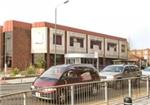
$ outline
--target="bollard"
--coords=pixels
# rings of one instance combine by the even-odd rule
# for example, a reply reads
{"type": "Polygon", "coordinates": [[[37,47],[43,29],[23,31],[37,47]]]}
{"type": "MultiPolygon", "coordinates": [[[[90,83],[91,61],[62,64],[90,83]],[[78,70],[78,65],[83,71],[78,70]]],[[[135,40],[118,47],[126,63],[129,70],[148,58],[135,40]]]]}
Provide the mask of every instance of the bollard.
{"type": "Polygon", "coordinates": [[[125,97],[124,100],[124,105],[132,105],[132,98],[128,97],[125,97]]]}

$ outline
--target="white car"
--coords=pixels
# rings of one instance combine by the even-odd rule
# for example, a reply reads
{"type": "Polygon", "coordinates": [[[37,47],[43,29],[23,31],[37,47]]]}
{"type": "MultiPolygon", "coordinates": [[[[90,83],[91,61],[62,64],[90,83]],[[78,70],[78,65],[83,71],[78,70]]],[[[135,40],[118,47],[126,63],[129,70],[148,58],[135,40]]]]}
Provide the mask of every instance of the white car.
{"type": "Polygon", "coordinates": [[[143,70],[142,71],[142,76],[150,76],[150,67],[148,67],[143,70]]]}

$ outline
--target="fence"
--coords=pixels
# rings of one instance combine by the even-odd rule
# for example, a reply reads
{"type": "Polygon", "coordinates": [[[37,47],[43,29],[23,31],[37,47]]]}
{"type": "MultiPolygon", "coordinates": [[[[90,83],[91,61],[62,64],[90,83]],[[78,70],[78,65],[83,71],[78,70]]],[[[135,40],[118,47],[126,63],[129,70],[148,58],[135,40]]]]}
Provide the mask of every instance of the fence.
{"type": "Polygon", "coordinates": [[[143,77],[141,78],[134,78],[118,80],[110,81],[99,81],[84,83],[80,83],[64,85],[53,87],[40,88],[36,87],[31,87],[34,89],[31,91],[25,91],[16,93],[12,93],[0,97],[0,104],[3,105],[58,105],[62,104],[67,105],[118,105],[122,103],[125,96],[126,98],[127,96],[132,97],[133,100],[139,99],[144,97],[148,97],[150,93],[149,88],[150,87],[149,82],[149,78],[147,77],[143,77]]]}

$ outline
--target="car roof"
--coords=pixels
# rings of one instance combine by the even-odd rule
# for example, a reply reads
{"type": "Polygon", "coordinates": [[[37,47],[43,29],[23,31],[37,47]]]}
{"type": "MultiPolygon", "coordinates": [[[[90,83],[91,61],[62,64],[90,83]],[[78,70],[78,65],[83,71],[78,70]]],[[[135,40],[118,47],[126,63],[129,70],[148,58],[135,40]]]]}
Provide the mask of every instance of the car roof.
{"type": "Polygon", "coordinates": [[[131,66],[136,66],[137,68],[137,65],[129,64],[117,64],[113,65],[108,65],[111,66],[124,66],[122,67],[131,66]]]}
{"type": "Polygon", "coordinates": [[[95,68],[92,64],[64,64],[60,65],[52,66],[53,67],[60,67],[65,68],[67,69],[62,69],[63,72],[68,71],[70,69],[75,70],[74,67],[88,67],[96,69],[95,68]]]}

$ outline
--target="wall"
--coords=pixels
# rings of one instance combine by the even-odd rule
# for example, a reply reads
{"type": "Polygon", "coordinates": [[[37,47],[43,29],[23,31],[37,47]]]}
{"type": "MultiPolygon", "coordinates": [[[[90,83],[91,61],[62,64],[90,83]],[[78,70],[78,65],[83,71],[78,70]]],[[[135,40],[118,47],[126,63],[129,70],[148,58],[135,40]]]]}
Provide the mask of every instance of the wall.
{"type": "Polygon", "coordinates": [[[67,53],[86,53],[86,45],[87,47],[86,40],[86,34],[74,32],[72,31],[67,31],[67,53]],[[79,43],[75,41],[73,42],[74,46],[70,46],[70,37],[75,37],[84,39],[83,40],[83,47],[80,47],[80,43],[79,43]]]}
{"type": "Polygon", "coordinates": [[[98,52],[99,56],[99,57],[103,57],[104,55],[104,37],[100,37],[92,35],[88,35],[88,53],[94,54],[94,52],[98,52]],[[95,40],[96,41],[97,40],[101,42],[101,49],[99,49],[99,46],[95,45],[94,44],[93,49],[90,48],[91,40],[95,40]]]}
{"type": "Polygon", "coordinates": [[[128,43],[125,41],[119,41],[119,58],[123,59],[127,59],[128,57],[128,43]],[[125,47],[122,46],[125,45],[125,47]]]}
{"type": "Polygon", "coordinates": [[[55,53],[55,46],[56,48],[56,54],[65,54],[65,42],[66,44],[65,39],[65,31],[63,30],[57,29],[57,33],[56,36],[57,34],[61,35],[62,40],[62,44],[60,45],[56,45],[56,47],[54,43],[53,45],[53,34],[55,34],[55,29],[54,28],[50,28],[50,40],[49,38],[50,42],[50,53],[53,54],[55,53]]]}
{"type": "Polygon", "coordinates": [[[105,57],[108,58],[118,58],[119,54],[118,53],[118,48],[119,50],[118,46],[119,48],[118,44],[118,40],[116,39],[105,38],[105,57]],[[113,43],[117,45],[115,46],[111,46],[108,51],[108,43],[113,43]],[[116,50],[117,51],[114,50],[115,48],[116,50]]]}
{"type": "Polygon", "coordinates": [[[30,30],[26,30],[18,28],[14,28],[13,35],[13,67],[17,67],[25,69],[24,68],[30,65],[31,61],[31,32],[30,30]]]}
{"type": "Polygon", "coordinates": [[[3,27],[1,25],[0,27],[0,71],[2,69],[3,65],[3,32],[2,31],[3,27]]]}
{"type": "Polygon", "coordinates": [[[35,27],[37,28],[32,28],[31,31],[31,53],[47,53],[48,49],[47,48],[47,40],[48,36],[47,38],[48,34],[48,28],[46,27],[35,27]]]}

